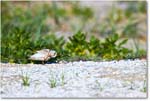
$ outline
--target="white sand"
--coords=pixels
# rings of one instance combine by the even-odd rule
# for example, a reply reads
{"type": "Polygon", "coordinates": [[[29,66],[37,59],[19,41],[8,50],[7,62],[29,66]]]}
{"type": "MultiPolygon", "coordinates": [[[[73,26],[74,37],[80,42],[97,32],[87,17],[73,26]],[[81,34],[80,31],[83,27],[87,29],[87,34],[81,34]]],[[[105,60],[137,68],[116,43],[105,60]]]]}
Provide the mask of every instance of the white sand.
{"type": "Polygon", "coordinates": [[[39,64],[25,64],[27,65],[19,64],[7,64],[1,63],[1,94],[2,98],[145,98],[147,93],[143,91],[145,86],[147,85],[143,82],[147,79],[146,75],[147,71],[147,65],[146,60],[119,60],[121,61],[99,62],[94,62],[90,61],[82,62],[83,61],[76,62],[72,62],[64,64],[65,63],[57,64],[47,64],[43,65],[39,64]],[[30,86],[23,86],[21,76],[26,74],[29,76],[30,80],[30,86]],[[50,83],[49,79],[54,80],[56,80],[56,87],[52,88],[50,87],[49,83],[50,83]],[[62,79],[63,77],[64,75],[64,79],[62,79]]]}

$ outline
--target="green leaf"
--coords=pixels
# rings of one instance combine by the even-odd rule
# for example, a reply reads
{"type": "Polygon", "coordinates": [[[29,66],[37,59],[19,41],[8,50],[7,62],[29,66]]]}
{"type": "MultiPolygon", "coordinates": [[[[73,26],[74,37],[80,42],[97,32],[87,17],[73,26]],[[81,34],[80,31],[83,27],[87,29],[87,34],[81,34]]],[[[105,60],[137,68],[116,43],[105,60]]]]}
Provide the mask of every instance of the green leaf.
{"type": "Polygon", "coordinates": [[[128,39],[125,39],[121,42],[120,42],[118,46],[120,47],[126,43],[127,43],[128,39]]]}

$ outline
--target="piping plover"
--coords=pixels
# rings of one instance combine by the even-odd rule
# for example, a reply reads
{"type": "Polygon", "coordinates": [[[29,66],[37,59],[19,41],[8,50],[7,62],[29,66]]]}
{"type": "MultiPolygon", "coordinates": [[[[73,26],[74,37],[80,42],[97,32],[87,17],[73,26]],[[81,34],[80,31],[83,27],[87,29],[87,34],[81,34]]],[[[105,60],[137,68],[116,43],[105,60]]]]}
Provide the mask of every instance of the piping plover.
{"type": "Polygon", "coordinates": [[[43,65],[45,60],[46,61],[47,61],[51,58],[55,58],[57,56],[57,52],[53,50],[45,49],[41,49],[43,50],[36,51],[36,53],[32,55],[31,55],[29,59],[32,60],[42,61],[43,65]]]}

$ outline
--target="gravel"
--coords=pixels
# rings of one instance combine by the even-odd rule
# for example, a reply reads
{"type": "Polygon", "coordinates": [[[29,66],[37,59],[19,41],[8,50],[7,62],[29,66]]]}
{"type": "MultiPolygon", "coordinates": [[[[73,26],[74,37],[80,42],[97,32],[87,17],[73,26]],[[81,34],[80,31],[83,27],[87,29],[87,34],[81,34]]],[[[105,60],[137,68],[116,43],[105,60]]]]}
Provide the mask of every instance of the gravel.
{"type": "Polygon", "coordinates": [[[136,59],[138,60],[127,60],[98,62],[88,61],[82,61],[65,63],[49,64],[41,65],[43,64],[9,64],[1,63],[1,88],[0,90],[2,98],[146,98],[147,94],[145,90],[146,86],[147,75],[147,65],[146,60],[140,60],[136,59]],[[29,77],[29,81],[30,85],[28,86],[24,86],[23,83],[23,79],[22,81],[23,76],[25,76],[29,77]]]}

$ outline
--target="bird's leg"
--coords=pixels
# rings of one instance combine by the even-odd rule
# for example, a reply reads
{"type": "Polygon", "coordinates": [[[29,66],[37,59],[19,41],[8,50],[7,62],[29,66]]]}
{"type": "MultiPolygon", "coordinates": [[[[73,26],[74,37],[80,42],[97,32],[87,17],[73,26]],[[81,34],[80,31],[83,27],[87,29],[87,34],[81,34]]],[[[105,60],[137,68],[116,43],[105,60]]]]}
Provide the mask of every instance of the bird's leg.
{"type": "Polygon", "coordinates": [[[48,56],[44,58],[44,61],[47,61],[49,57],[48,56]]]}
{"type": "Polygon", "coordinates": [[[42,63],[44,66],[44,61],[46,60],[44,56],[42,63]]]}

